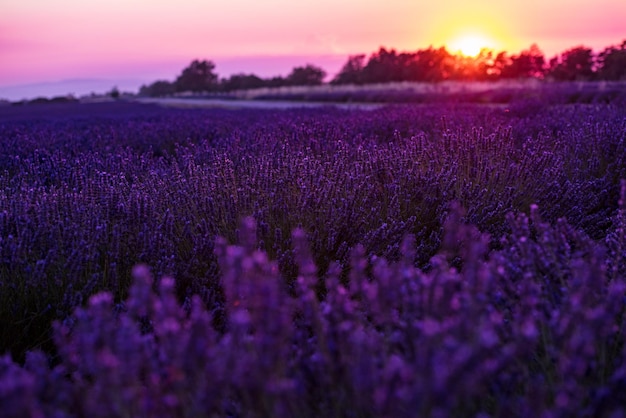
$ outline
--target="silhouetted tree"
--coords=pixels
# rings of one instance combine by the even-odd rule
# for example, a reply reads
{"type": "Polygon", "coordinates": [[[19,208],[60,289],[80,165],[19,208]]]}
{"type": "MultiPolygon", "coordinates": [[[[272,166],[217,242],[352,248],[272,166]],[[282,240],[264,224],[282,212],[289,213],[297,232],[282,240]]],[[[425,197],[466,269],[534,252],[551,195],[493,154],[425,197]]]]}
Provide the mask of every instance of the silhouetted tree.
{"type": "Polygon", "coordinates": [[[365,57],[364,53],[359,55],[349,56],[348,60],[339,72],[331,82],[331,84],[363,84],[363,72],[365,57]]]}
{"type": "Polygon", "coordinates": [[[114,99],[119,99],[121,94],[117,86],[115,86],[106,94],[110,97],[114,99]]]}
{"type": "Polygon", "coordinates": [[[473,57],[458,54],[454,56],[454,65],[452,73],[450,78],[457,80],[468,81],[475,80],[476,69],[475,66],[475,58],[473,57]]]}
{"type": "Polygon", "coordinates": [[[500,51],[496,56],[493,61],[493,63],[489,71],[492,77],[493,78],[498,79],[503,78],[507,68],[511,65],[511,59],[505,51],[500,51]]]}
{"type": "Polygon", "coordinates": [[[417,67],[416,71],[418,75],[417,80],[431,82],[442,81],[450,78],[454,70],[454,62],[453,57],[444,46],[437,49],[430,47],[427,49],[417,51],[417,67]]]}
{"type": "Polygon", "coordinates": [[[301,85],[321,85],[327,73],[322,68],[309,64],[305,65],[307,66],[301,67],[295,67],[287,77],[286,80],[287,84],[292,86],[301,85]]]}
{"type": "Polygon", "coordinates": [[[436,49],[432,47],[414,52],[407,52],[398,54],[395,50],[388,50],[382,47],[376,53],[372,54],[364,66],[365,55],[359,55],[351,56],[332,82],[334,84],[348,84],[381,83],[396,81],[440,81],[450,78],[455,70],[455,64],[454,57],[443,47],[436,49]]]}
{"type": "Polygon", "coordinates": [[[555,79],[560,81],[589,80],[594,76],[594,57],[591,49],[583,46],[579,46],[566,51],[559,56],[555,57],[550,60],[549,75],[555,79]]]}
{"type": "Polygon", "coordinates": [[[159,80],[154,82],[147,86],[145,85],[141,86],[139,93],[140,96],[154,97],[158,97],[171,95],[176,92],[176,86],[172,83],[168,81],[164,80],[159,80]]]}
{"type": "Polygon", "coordinates": [[[402,69],[400,65],[398,65],[398,55],[394,49],[388,51],[383,47],[381,47],[378,52],[371,55],[362,72],[363,76],[363,81],[367,83],[382,83],[402,80],[402,69]]]}
{"type": "Polygon", "coordinates": [[[537,45],[533,44],[528,50],[524,50],[518,55],[511,57],[509,63],[501,69],[501,77],[506,78],[539,78],[543,77],[545,70],[545,59],[543,54],[537,45]]]}
{"type": "MultiPolygon", "coordinates": [[[[503,51],[498,53],[484,48],[477,57],[450,54],[445,47],[433,48],[401,53],[381,47],[367,59],[365,54],[349,56],[347,61],[330,84],[353,84],[382,83],[398,81],[413,81],[436,82],[446,80],[495,80],[503,78],[550,78],[556,80],[626,80],[626,39],[620,45],[607,47],[596,56],[590,48],[579,46],[568,50],[552,58],[547,66],[542,52],[536,44],[516,55],[509,55],[503,51]]],[[[326,75],[324,70],[311,64],[301,67],[295,67],[287,77],[278,76],[267,79],[263,79],[253,74],[236,74],[219,82],[213,62],[195,60],[180,74],[174,83],[160,80],[141,88],[139,94],[145,96],[161,96],[170,95],[178,91],[227,91],[265,87],[276,87],[300,85],[321,85],[326,75]]]]}
{"type": "Polygon", "coordinates": [[[185,68],[175,81],[176,90],[181,92],[186,91],[198,92],[215,90],[218,84],[218,76],[214,73],[215,65],[213,62],[205,60],[204,61],[194,60],[189,66],[185,68]]]}
{"type": "Polygon", "coordinates": [[[495,62],[494,51],[486,48],[483,48],[475,59],[475,79],[483,81],[488,80],[494,79],[493,72],[492,70],[495,62]]]}
{"type": "Polygon", "coordinates": [[[618,46],[612,46],[608,47],[599,53],[597,60],[598,64],[598,70],[597,74],[599,79],[606,80],[611,80],[615,81],[620,80],[626,80],[626,39],[618,46]]]}
{"type": "Polygon", "coordinates": [[[222,80],[220,86],[221,90],[228,91],[249,89],[260,88],[266,86],[266,81],[259,77],[253,74],[235,74],[227,79],[222,80]]]}
{"type": "Polygon", "coordinates": [[[418,81],[420,77],[417,71],[419,67],[418,62],[418,57],[416,52],[402,52],[397,55],[395,64],[397,68],[396,70],[398,78],[398,81],[418,81]]]}
{"type": "Polygon", "coordinates": [[[283,77],[279,76],[275,76],[273,77],[265,80],[265,86],[268,87],[280,87],[288,85],[287,84],[287,80],[283,77]]]}
{"type": "Polygon", "coordinates": [[[422,77],[418,53],[416,52],[406,52],[400,53],[397,57],[396,64],[399,68],[400,80],[405,81],[421,81],[422,77]]]}
{"type": "Polygon", "coordinates": [[[461,55],[451,56],[449,61],[454,63],[454,70],[448,77],[459,80],[474,81],[483,81],[495,78],[492,71],[495,62],[492,51],[486,48],[482,48],[478,55],[474,57],[461,55]]]}

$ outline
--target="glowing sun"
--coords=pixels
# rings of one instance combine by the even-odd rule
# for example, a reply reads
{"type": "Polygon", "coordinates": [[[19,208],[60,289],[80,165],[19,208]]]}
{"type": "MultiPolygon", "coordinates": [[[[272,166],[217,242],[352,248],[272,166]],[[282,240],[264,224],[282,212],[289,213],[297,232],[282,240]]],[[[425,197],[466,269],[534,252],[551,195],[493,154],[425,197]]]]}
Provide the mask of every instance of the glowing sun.
{"type": "Polygon", "coordinates": [[[476,57],[480,52],[484,48],[491,48],[493,43],[490,39],[480,35],[466,35],[458,37],[449,44],[452,53],[459,52],[464,55],[470,57],[476,57]]]}

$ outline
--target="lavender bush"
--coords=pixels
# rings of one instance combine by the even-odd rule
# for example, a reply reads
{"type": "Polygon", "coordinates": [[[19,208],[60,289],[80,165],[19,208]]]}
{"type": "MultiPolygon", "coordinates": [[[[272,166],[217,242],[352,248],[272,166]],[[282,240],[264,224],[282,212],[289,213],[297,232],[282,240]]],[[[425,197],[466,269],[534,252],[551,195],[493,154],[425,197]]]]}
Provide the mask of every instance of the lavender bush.
{"type": "Polygon", "coordinates": [[[398,416],[553,415],[608,416],[619,413],[624,380],[622,318],[625,276],[624,198],[626,118],[625,109],[608,105],[552,106],[529,102],[504,108],[441,105],[392,107],[367,112],[320,109],[282,111],[175,110],[133,105],[68,105],[64,112],[52,108],[26,115],[10,107],[0,113],[0,222],[0,350],[13,354],[3,360],[0,375],[0,404],[9,416],[165,416],[398,416]]]}
{"type": "Polygon", "coordinates": [[[626,356],[623,341],[626,282],[625,268],[626,184],[624,180],[615,234],[605,244],[594,242],[562,221],[553,227],[541,221],[535,206],[530,216],[508,217],[510,232],[499,251],[488,252],[489,236],[462,222],[464,212],[454,204],[445,223],[441,250],[433,258],[428,273],[414,267],[415,239],[409,235],[402,242],[398,262],[367,255],[360,244],[351,251],[348,282],[341,280],[339,265],[332,265],[324,276],[325,297],[316,292],[319,279],[304,230],[296,229],[292,235],[298,272],[295,296],[289,296],[277,264],[258,248],[254,219],[246,218],[240,230],[241,246],[228,246],[221,238],[215,247],[222,271],[226,325],[221,332],[212,325],[213,315],[196,295],[181,306],[176,300],[172,278],[154,281],[147,266],[135,266],[128,300],[116,306],[110,292],[97,293],[65,322],[54,325],[54,336],[61,362],[51,368],[42,352],[29,352],[23,369],[4,357],[0,385],[0,403],[8,416],[374,416],[622,416],[626,356]],[[559,254],[561,264],[551,266],[550,255],[559,254]],[[462,269],[451,267],[450,260],[460,257],[462,269]]]}

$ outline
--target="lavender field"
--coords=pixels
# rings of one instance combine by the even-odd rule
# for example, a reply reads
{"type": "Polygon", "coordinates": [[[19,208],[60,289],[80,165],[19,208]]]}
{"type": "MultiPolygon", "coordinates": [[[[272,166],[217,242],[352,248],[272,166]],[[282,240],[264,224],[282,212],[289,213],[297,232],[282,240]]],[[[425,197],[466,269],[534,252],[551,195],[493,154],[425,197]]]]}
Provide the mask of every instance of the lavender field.
{"type": "Polygon", "coordinates": [[[497,106],[456,103],[398,105],[366,110],[327,107],[282,110],[174,109],[126,102],[2,107],[0,115],[0,355],[0,415],[8,417],[491,417],[626,417],[626,346],[624,342],[626,285],[626,107],[611,103],[564,104],[522,100],[497,106]]]}

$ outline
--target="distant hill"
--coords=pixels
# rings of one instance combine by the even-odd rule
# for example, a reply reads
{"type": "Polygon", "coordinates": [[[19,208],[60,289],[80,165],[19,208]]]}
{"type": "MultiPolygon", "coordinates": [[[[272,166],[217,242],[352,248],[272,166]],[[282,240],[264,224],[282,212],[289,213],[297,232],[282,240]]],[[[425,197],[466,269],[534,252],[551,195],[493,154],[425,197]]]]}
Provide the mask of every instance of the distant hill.
{"type": "Polygon", "coordinates": [[[33,99],[39,97],[48,97],[63,96],[71,94],[77,97],[93,93],[102,94],[110,91],[113,87],[117,87],[121,91],[131,91],[136,92],[142,83],[142,80],[132,79],[69,79],[65,80],[14,85],[0,86],[0,99],[5,99],[13,101],[17,101],[25,99],[33,99]]]}

